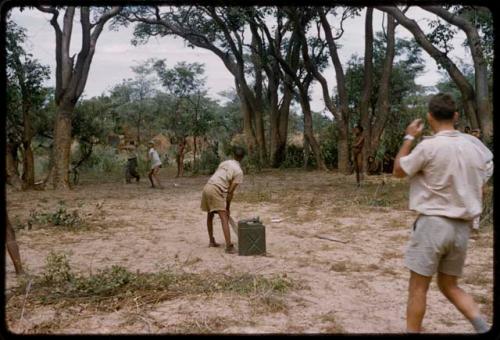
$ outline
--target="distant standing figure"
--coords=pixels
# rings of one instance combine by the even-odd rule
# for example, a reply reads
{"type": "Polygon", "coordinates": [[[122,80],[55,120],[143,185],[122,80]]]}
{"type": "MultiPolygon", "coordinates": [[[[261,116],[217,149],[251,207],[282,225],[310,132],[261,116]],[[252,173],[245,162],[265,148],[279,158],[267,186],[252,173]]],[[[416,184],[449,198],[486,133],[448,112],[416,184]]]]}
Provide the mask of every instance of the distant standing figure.
{"type": "Polygon", "coordinates": [[[140,179],[140,175],[137,171],[137,165],[138,167],[136,148],[134,141],[130,141],[129,145],[126,147],[127,155],[127,162],[125,174],[126,179],[126,183],[131,183],[131,179],[135,177],[137,183],[140,179]]]}
{"type": "Polygon", "coordinates": [[[410,271],[407,310],[407,332],[420,332],[426,308],[426,296],[433,276],[437,271],[437,285],[443,294],[472,324],[478,333],[487,332],[490,327],[471,296],[458,286],[458,278],[462,276],[472,221],[482,213],[482,188],[493,173],[493,153],[480,141],[474,137],[455,130],[453,124],[458,118],[455,103],[450,95],[441,93],[432,97],[429,102],[427,120],[435,135],[426,137],[412,150],[413,141],[422,134],[424,125],[421,119],[414,120],[407,128],[403,143],[396,157],[393,175],[400,178],[408,176],[410,180],[409,208],[419,213],[413,225],[405,256],[405,265],[410,271]]]}
{"type": "Polygon", "coordinates": [[[364,142],[364,138],[362,135],[363,129],[360,125],[356,125],[353,130],[355,136],[355,140],[353,146],[352,145],[354,167],[356,174],[356,179],[358,187],[360,186],[361,173],[363,165],[363,154],[362,154],[364,142]]]}
{"type": "Polygon", "coordinates": [[[149,179],[153,188],[157,187],[161,189],[163,188],[160,181],[158,176],[160,167],[161,167],[162,163],[159,156],[158,152],[154,149],[154,143],[155,142],[151,141],[147,143],[149,148],[148,154],[148,158],[150,161],[151,166],[150,167],[150,171],[148,174],[149,179]],[[155,181],[157,184],[157,186],[155,186],[155,181]]]}
{"type": "Polygon", "coordinates": [[[219,245],[215,240],[213,234],[213,223],[214,215],[217,213],[221,219],[223,232],[226,244],[226,253],[235,253],[234,245],[231,242],[230,230],[229,228],[230,206],[236,187],[243,182],[243,172],[241,168],[240,162],[243,158],[245,154],[245,150],[240,147],[234,147],[233,152],[234,159],[224,161],[220,164],[215,172],[209,179],[202,192],[201,209],[207,212],[207,227],[209,238],[209,247],[218,247],[219,245]]]}

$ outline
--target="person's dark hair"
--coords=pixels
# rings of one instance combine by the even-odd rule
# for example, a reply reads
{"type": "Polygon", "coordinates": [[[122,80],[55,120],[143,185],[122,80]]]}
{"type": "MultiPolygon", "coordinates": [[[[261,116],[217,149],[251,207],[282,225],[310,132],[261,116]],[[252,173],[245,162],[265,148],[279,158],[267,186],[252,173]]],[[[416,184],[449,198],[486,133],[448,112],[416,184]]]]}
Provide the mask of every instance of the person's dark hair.
{"type": "Polygon", "coordinates": [[[363,127],[359,124],[358,124],[354,126],[354,128],[360,130],[358,131],[363,132],[363,127]]]}
{"type": "Polygon", "coordinates": [[[443,93],[438,93],[431,98],[429,102],[428,109],[429,111],[436,120],[441,121],[452,120],[455,112],[456,112],[456,105],[451,95],[443,93]]]}
{"type": "Polygon", "coordinates": [[[234,146],[232,152],[235,159],[240,160],[245,156],[246,152],[244,148],[239,146],[234,146]]]}

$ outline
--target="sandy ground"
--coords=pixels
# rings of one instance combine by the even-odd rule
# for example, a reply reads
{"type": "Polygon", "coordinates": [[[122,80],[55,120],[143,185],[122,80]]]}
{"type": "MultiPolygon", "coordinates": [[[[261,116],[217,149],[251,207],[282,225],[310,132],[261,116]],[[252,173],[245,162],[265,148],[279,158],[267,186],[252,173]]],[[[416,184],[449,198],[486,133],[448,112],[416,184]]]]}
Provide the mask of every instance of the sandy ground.
{"type": "MultiPolygon", "coordinates": [[[[407,210],[407,201],[404,195],[398,204],[371,206],[365,203],[383,194],[388,200],[393,192],[406,193],[406,182],[387,177],[385,186],[380,187],[381,177],[372,177],[360,190],[356,189],[354,177],[341,175],[333,172],[270,171],[245,177],[245,182],[236,192],[231,211],[235,219],[259,216],[266,227],[267,256],[243,256],[225,254],[222,248],[209,248],[204,215],[199,208],[201,190],[208,177],[201,176],[176,179],[164,168],[162,177],[166,190],[154,190],[143,180],[137,185],[102,179],[100,183],[83,179],[80,185],[70,192],[39,191],[6,193],[10,220],[19,224],[28,219],[30,210],[52,211],[62,199],[69,209],[77,209],[93,227],[85,232],[63,232],[48,228],[16,231],[23,262],[30,273],[38,274],[43,271],[45,258],[51,250],[67,252],[73,270],[84,273],[117,264],[134,271],[154,272],[175,264],[190,272],[211,273],[249,272],[265,275],[284,274],[304,287],[292,290],[285,295],[286,309],[278,312],[255,312],[248,299],[235,295],[225,294],[186,296],[155,304],[145,311],[121,310],[110,313],[97,313],[81,308],[58,310],[48,306],[25,310],[22,318],[7,306],[6,315],[8,328],[15,333],[36,333],[44,322],[55,321],[58,326],[49,331],[55,333],[168,333],[181,326],[186,332],[199,330],[202,325],[215,325],[218,333],[400,333],[404,331],[408,273],[403,264],[403,255],[415,213],[407,210]],[[343,243],[318,239],[317,234],[347,241],[343,243]]],[[[470,242],[464,277],[461,281],[464,289],[472,293],[491,323],[493,292],[493,242],[491,229],[473,233],[470,242]]],[[[434,279],[428,297],[428,307],[424,322],[424,331],[434,333],[473,333],[473,327],[439,292],[434,279]]],[[[6,291],[18,284],[10,260],[6,257],[6,291]]],[[[223,242],[220,222],[216,217],[215,236],[217,241],[223,242]]]]}

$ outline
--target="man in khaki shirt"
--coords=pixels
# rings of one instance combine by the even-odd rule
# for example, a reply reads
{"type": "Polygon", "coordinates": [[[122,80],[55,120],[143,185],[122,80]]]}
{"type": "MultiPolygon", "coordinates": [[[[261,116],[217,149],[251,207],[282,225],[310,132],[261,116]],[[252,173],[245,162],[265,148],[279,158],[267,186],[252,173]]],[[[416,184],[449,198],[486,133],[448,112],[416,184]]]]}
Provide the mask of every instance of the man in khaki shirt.
{"type": "Polygon", "coordinates": [[[222,162],[206,184],[202,192],[201,209],[207,212],[207,226],[209,237],[209,247],[216,247],[220,246],[215,241],[213,234],[213,219],[216,212],[219,216],[222,223],[223,232],[226,244],[226,253],[235,253],[234,245],[231,242],[229,225],[230,207],[234,192],[237,186],[243,182],[243,172],[239,162],[243,159],[245,152],[243,148],[234,146],[233,150],[234,160],[229,160],[222,162]]]}
{"type": "Polygon", "coordinates": [[[450,95],[440,93],[430,99],[427,120],[435,135],[426,137],[410,152],[414,139],[422,134],[424,122],[420,119],[414,120],[407,128],[403,144],[395,160],[393,173],[395,177],[410,177],[409,208],[418,212],[419,216],[413,225],[412,232],[405,255],[405,264],[410,270],[409,292],[407,308],[407,332],[420,332],[426,306],[426,295],[433,275],[437,272],[437,282],[440,290],[472,324],[477,332],[487,332],[489,327],[472,297],[458,286],[457,281],[462,274],[472,220],[478,217],[482,210],[482,188],[491,175],[493,167],[493,155],[481,141],[473,136],[454,130],[454,123],[458,117],[454,101],[450,95]]]}

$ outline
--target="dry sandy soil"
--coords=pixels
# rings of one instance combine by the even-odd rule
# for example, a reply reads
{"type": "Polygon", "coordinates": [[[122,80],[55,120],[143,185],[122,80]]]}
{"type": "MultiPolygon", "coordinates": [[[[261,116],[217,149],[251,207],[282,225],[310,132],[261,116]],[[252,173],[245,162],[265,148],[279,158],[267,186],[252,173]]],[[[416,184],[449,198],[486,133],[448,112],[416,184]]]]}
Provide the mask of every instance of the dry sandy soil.
{"type": "MultiPolygon", "coordinates": [[[[199,208],[201,190],[208,177],[200,176],[175,179],[169,169],[162,169],[163,190],[151,189],[146,181],[127,185],[116,180],[102,178],[98,181],[83,178],[79,186],[69,192],[40,191],[22,192],[7,192],[7,204],[9,215],[15,226],[27,222],[31,210],[53,211],[61,200],[70,210],[77,209],[91,227],[83,231],[62,231],[55,227],[19,229],[17,235],[23,263],[31,275],[44,272],[45,259],[51,250],[67,254],[72,270],[83,274],[114,265],[120,265],[131,271],[154,272],[171,266],[193,273],[251,273],[265,276],[280,275],[300,284],[284,294],[282,307],[276,310],[256,309],[251,297],[232,293],[198,294],[177,297],[139,308],[129,307],[111,312],[98,312],[83,305],[62,309],[56,305],[26,304],[22,317],[18,308],[11,308],[12,289],[19,284],[10,259],[6,257],[7,327],[14,333],[168,333],[173,332],[202,333],[400,333],[404,331],[408,273],[403,264],[403,254],[415,214],[407,209],[407,181],[379,176],[368,177],[361,189],[356,189],[354,177],[341,175],[334,172],[274,171],[246,175],[244,183],[238,189],[232,205],[232,216],[237,219],[259,216],[266,227],[267,256],[241,256],[224,253],[223,248],[209,248],[204,215],[199,208]],[[318,235],[339,239],[346,243],[318,239],[318,235]]],[[[483,313],[492,321],[493,279],[493,232],[490,226],[472,234],[462,285],[478,302],[483,313]]],[[[424,331],[432,333],[473,333],[473,328],[439,292],[434,279],[428,297],[428,307],[424,321],[424,331]]],[[[217,241],[223,242],[220,222],[216,217],[215,236],[217,241]]]]}

